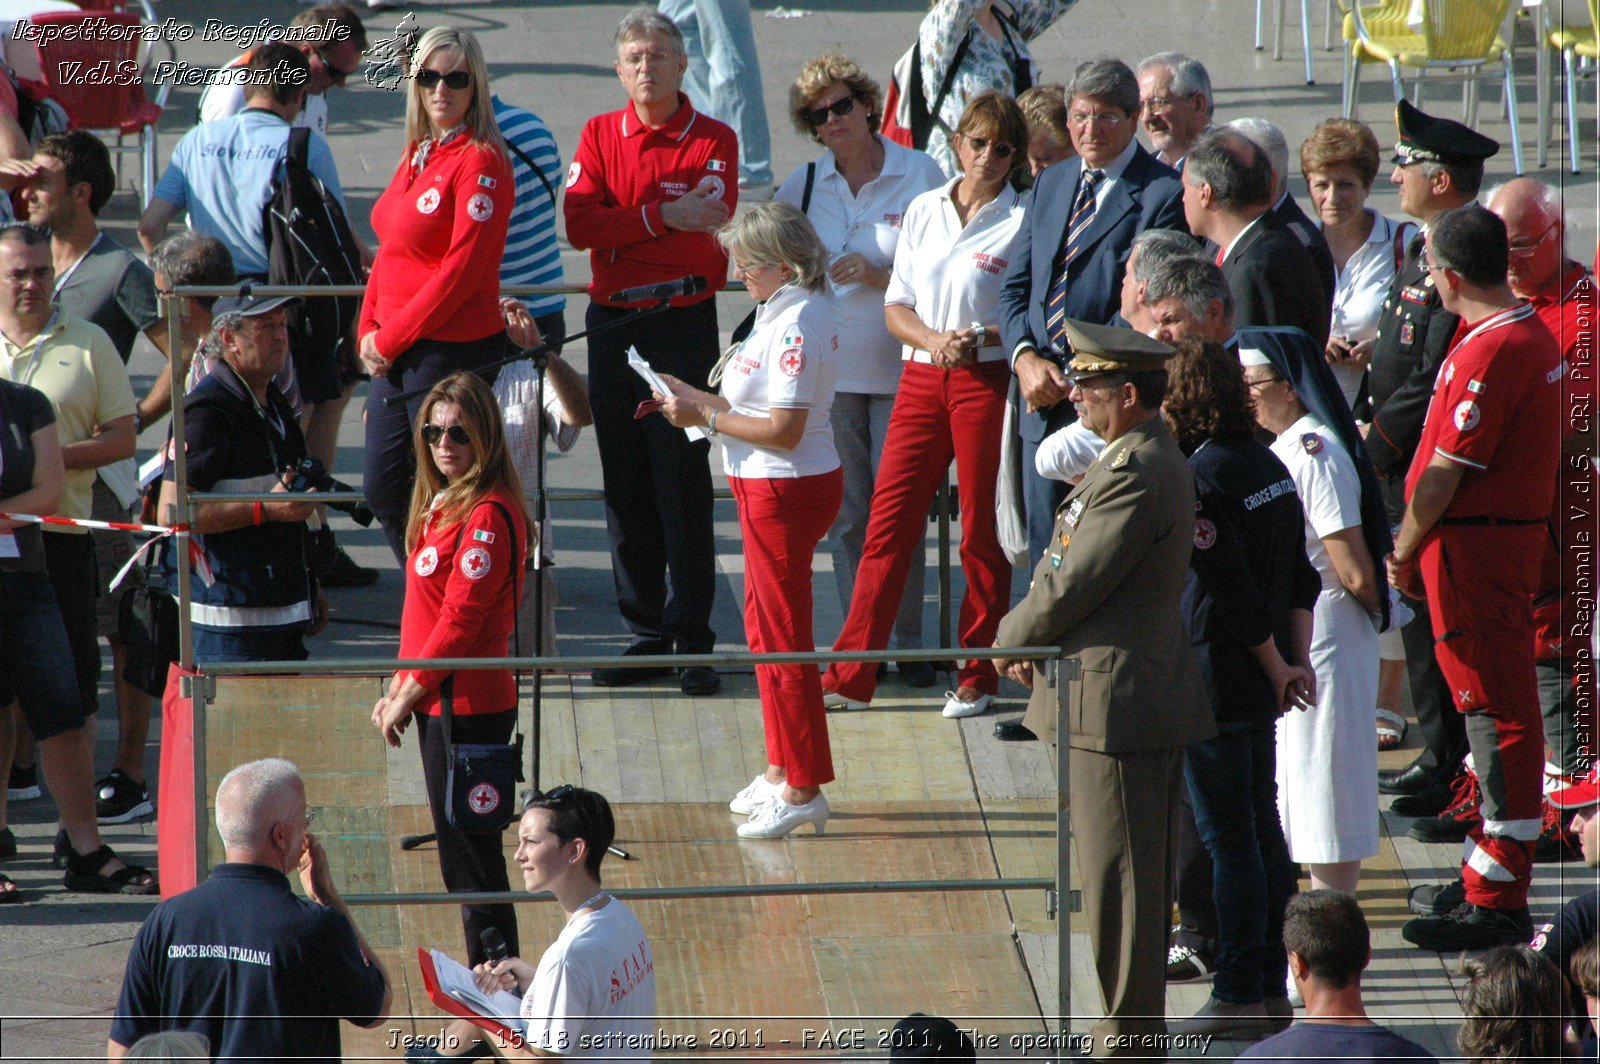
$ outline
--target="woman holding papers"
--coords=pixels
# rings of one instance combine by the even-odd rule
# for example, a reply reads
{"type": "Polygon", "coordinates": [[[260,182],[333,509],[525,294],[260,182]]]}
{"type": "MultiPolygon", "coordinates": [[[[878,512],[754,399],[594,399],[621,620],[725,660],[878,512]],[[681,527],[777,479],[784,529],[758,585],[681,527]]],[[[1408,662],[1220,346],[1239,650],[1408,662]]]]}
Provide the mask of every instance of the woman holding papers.
{"type": "MultiPolygon", "coordinates": [[[[505,656],[513,630],[529,543],[522,489],[507,452],[500,410],[488,385],[475,375],[460,372],[436,384],[422,401],[414,441],[417,473],[404,541],[409,552],[399,651],[401,659],[505,656]]],[[[375,705],[371,718],[391,746],[399,747],[402,734],[415,716],[425,780],[444,882],[451,892],[507,891],[509,884],[499,832],[469,833],[451,825],[447,774],[451,754],[441,724],[441,699],[448,699],[454,743],[507,743],[515,727],[517,685],[511,670],[396,671],[386,693],[375,705]]],[[[517,940],[515,915],[511,905],[461,907],[468,953],[476,962],[485,959],[480,937],[485,928],[497,927],[514,953],[517,940]]],[[[514,796],[495,794],[495,801],[510,802],[514,796]]]]}
{"type": "MultiPolygon", "coordinates": [[[[700,426],[723,442],[727,476],[738,507],[746,564],[745,627],[752,652],[812,651],[812,556],[840,509],[843,480],[830,423],[838,343],[831,306],[822,294],[829,255],[806,217],[789,204],[774,202],[761,205],[722,228],[717,235],[758,307],[749,336],[726,353],[712,375],[713,387],[720,378],[722,395],[711,395],[666,376],[672,395],[662,396],[664,416],[676,427],[700,426]]],[[[737,831],[745,838],[781,838],[807,822],[820,834],[830,813],[820,787],[834,779],[820,679],[813,665],[757,666],[767,745],[768,769],[734,797],[729,809],[750,817],[737,831]]]]}
{"type": "MultiPolygon", "coordinates": [[[[564,784],[529,802],[519,826],[516,856],[528,892],[550,891],[566,915],[565,926],[535,966],[516,956],[475,966],[479,991],[519,994],[523,1047],[496,1046],[504,1059],[534,1061],[548,1056],[614,1059],[650,1059],[655,1027],[655,983],[650,941],[633,911],[602,888],[599,869],[616,832],[608,800],[596,792],[564,784]]],[[[456,1021],[439,1041],[456,1054],[429,1048],[411,1050],[406,1060],[422,1061],[481,1052],[475,1044],[482,1038],[469,1021],[456,1021]]]]}

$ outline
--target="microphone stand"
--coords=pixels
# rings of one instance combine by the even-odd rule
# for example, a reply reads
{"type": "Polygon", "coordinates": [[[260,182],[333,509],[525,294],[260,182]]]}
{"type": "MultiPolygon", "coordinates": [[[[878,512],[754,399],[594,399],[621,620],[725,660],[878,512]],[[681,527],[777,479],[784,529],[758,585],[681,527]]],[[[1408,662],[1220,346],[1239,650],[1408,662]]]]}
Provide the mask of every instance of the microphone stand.
{"type": "MultiPolygon", "coordinates": [[[[534,407],[538,416],[537,480],[534,492],[534,525],[538,546],[533,556],[535,579],[533,591],[535,657],[544,655],[544,550],[547,516],[547,452],[544,444],[546,417],[544,400],[549,356],[555,352],[555,344],[542,340],[539,344],[474,371],[483,374],[524,359],[531,359],[535,367],[534,407]]],[[[535,669],[532,676],[532,699],[530,777],[534,796],[543,793],[539,783],[541,773],[542,671],[535,669]]],[[[588,330],[561,339],[561,345],[663,312],[670,307],[669,299],[662,299],[654,305],[588,330]]],[[[409,851],[436,840],[436,832],[402,836],[399,845],[402,850],[409,851]]],[[[431,390],[432,385],[387,398],[386,404],[391,405],[431,390]]],[[[632,854],[612,844],[607,850],[624,860],[632,860],[632,854]]]]}

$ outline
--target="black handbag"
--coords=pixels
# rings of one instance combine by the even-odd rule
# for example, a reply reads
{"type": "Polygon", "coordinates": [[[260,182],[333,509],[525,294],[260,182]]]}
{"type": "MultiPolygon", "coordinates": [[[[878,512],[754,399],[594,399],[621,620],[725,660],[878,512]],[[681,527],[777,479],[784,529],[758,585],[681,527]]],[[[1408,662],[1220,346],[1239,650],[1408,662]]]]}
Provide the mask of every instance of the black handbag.
{"type": "Polygon", "coordinates": [[[125,589],[119,602],[118,628],[125,655],[121,679],[152,697],[162,696],[166,688],[170,665],[179,658],[179,625],[178,606],[164,583],[152,579],[153,562],[148,560],[143,565],[134,567],[128,576],[133,585],[125,589]]]}
{"type": "MultiPolygon", "coordinates": [[[[525,779],[522,767],[523,738],[519,727],[511,743],[454,743],[452,737],[453,705],[453,675],[445,678],[440,690],[442,733],[448,758],[446,820],[454,829],[468,833],[499,833],[519,815],[514,805],[517,785],[525,779]]],[[[506,522],[514,559],[510,585],[513,591],[514,655],[520,655],[520,625],[517,613],[520,591],[521,555],[515,548],[517,540],[511,516],[500,502],[492,502],[506,522]]],[[[515,678],[520,703],[520,673],[515,678]]]]}

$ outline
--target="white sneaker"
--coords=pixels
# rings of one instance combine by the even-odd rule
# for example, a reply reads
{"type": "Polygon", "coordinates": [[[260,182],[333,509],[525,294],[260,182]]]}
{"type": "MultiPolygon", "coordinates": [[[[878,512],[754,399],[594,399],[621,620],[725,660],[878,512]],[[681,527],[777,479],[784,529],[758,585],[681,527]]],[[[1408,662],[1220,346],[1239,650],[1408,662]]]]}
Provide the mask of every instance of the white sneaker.
{"type": "Polygon", "coordinates": [[[945,691],[946,702],[941,714],[946,718],[957,719],[981,715],[988,710],[993,701],[993,695],[980,693],[976,699],[969,701],[960,698],[956,691],[945,691]]]}
{"type": "Polygon", "coordinates": [[[825,796],[819,793],[814,799],[802,805],[793,805],[781,798],[767,803],[754,812],[747,823],[738,826],[737,833],[740,837],[762,839],[782,839],[804,824],[812,824],[816,834],[821,835],[831,811],[825,796]]]}
{"type": "Polygon", "coordinates": [[[851,699],[840,693],[824,690],[823,695],[824,708],[830,710],[841,710],[860,711],[869,708],[868,702],[851,699]]]}
{"type": "Polygon", "coordinates": [[[781,799],[784,783],[771,784],[762,773],[735,796],[729,804],[730,811],[736,814],[748,816],[772,799],[781,799]]]}

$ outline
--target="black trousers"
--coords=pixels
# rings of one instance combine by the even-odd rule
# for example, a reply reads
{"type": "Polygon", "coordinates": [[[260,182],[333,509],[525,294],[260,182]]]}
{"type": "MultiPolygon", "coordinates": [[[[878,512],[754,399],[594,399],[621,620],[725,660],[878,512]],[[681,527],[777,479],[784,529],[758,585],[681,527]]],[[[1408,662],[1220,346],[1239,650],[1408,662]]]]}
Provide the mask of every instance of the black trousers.
{"type": "Polygon", "coordinates": [[[1171,829],[1172,861],[1175,899],[1178,910],[1179,925],[1173,939],[1176,944],[1209,954],[1215,951],[1219,935],[1217,911],[1214,894],[1214,871],[1211,857],[1201,838],[1196,822],[1192,796],[1186,780],[1179,785],[1179,800],[1174,803],[1175,821],[1171,829]]]}
{"type": "MultiPolygon", "coordinates": [[[[716,642],[710,623],[716,576],[712,523],[712,483],[708,460],[710,440],[692,442],[657,413],[636,420],[637,404],[651,398],[646,384],[627,366],[627,350],[632,345],[655,368],[702,390],[717,356],[718,336],[715,302],[709,299],[593,335],[588,342],[591,403],[601,459],[607,523],[619,609],[640,653],[707,653],[716,642]]],[[[592,303],[585,317],[591,330],[630,313],[592,303]]]]}
{"type": "MultiPolygon", "coordinates": [[[[510,353],[504,332],[466,343],[422,339],[395,359],[387,376],[372,378],[367,401],[364,485],[368,503],[379,520],[396,559],[403,567],[406,557],[404,540],[415,470],[413,428],[426,396],[425,392],[391,407],[385,400],[414,389],[427,389],[455,372],[475,370],[505,357],[510,353]]],[[[483,379],[492,384],[497,374],[485,374],[483,379]]]]}
{"type": "Polygon", "coordinates": [[[101,673],[96,607],[100,592],[100,582],[92,540],[88,534],[72,534],[45,530],[42,535],[48,573],[64,622],[72,657],[71,666],[81,700],[83,715],[93,715],[98,707],[98,685],[101,673]]]}
{"type": "MultiPolygon", "coordinates": [[[[1435,656],[1435,642],[1427,602],[1408,598],[1406,602],[1415,612],[1414,619],[1401,630],[1406,657],[1407,677],[1421,737],[1424,745],[1415,763],[1438,779],[1448,780],[1457,774],[1468,748],[1464,718],[1456,708],[1435,656]]],[[[1404,477],[1391,477],[1382,479],[1384,499],[1392,525],[1398,526],[1404,512],[1404,477]]]]}
{"type": "MultiPolygon", "coordinates": [[[[464,833],[453,828],[446,818],[448,757],[440,717],[420,713],[415,715],[425,782],[435,832],[442,876],[447,892],[505,891],[510,889],[502,833],[464,833]]],[[[493,926],[501,931],[510,956],[520,956],[516,917],[512,904],[498,905],[462,905],[461,912],[469,967],[486,960],[480,939],[483,929],[493,926]]],[[[515,710],[496,713],[453,717],[453,739],[458,743],[508,743],[513,730],[515,710]]]]}

